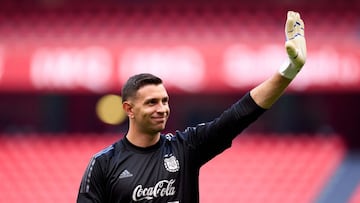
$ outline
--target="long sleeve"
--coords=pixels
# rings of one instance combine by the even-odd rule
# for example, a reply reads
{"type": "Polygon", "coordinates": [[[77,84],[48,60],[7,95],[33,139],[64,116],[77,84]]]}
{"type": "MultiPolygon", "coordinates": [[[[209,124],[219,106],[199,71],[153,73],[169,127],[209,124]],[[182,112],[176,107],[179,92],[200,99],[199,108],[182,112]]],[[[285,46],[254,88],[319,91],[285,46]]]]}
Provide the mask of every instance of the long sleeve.
{"type": "Polygon", "coordinates": [[[200,124],[195,127],[188,128],[183,132],[178,132],[178,135],[188,142],[189,146],[196,151],[196,155],[200,163],[203,164],[215,156],[223,151],[227,148],[231,146],[232,140],[266,111],[266,110],[257,105],[252,98],[248,92],[247,94],[234,104],[228,109],[224,111],[221,115],[210,122],[200,124]]]}
{"type": "Polygon", "coordinates": [[[105,182],[104,180],[102,168],[99,161],[95,155],[90,161],[86,170],[84,174],[81,182],[77,199],[77,203],[102,203],[104,202],[105,190],[105,182]]]}

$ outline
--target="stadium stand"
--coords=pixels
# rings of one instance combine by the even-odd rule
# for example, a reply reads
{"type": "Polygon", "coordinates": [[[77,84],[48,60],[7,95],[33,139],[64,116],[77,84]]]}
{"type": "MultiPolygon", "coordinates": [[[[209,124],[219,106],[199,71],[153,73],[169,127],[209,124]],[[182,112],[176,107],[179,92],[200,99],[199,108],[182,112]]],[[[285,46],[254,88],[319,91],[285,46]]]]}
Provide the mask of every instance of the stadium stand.
{"type": "MultiPolygon", "coordinates": [[[[250,202],[254,203],[261,202],[282,202],[303,203],[312,202],[338,165],[344,155],[345,149],[341,139],[337,136],[281,135],[247,134],[241,136],[234,141],[232,148],[208,163],[201,171],[200,180],[200,190],[201,202],[207,203],[230,202],[250,202]]],[[[14,203],[21,202],[35,203],[50,202],[74,202],[76,197],[82,174],[92,154],[104,148],[117,140],[121,136],[113,134],[89,134],[85,135],[77,134],[68,135],[64,134],[57,135],[45,134],[27,134],[25,135],[7,136],[1,135],[0,162],[2,163],[0,169],[0,202],[10,202],[14,203]]]]}
{"type": "MultiPolygon", "coordinates": [[[[145,38],[149,40],[175,40],[180,38],[184,40],[237,40],[242,39],[251,40],[256,32],[256,40],[267,39],[281,34],[286,6],[271,6],[265,2],[263,6],[254,7],[252,4],[236,3],[231,2],[222,4],[158,4],[150,5],[144,4],[123,4],[119,5],[105,4],[96,5],[88,4],[77,4],[60,7],[50,8],[27,7],[19,9],[15,6],[4,7],[0,15],[0,35],[3,40],[16,40],[20,38],[24,41],[65,40],[75,39],[88,41],[93,40],[137,40],[145,38]]],[[[354,27],[358,22],[359,17],[358,4],[354,4],[351,8],[348,4],[338,4],[338,9],[333,5],[326,4],[324,9],[328,9],[326,13],[319,14],[318,7],[323,4],[319,4],[298,7],[306,20],[312,23],[306,28],[310,38],[315,40],[324,38],[337,43],[342,35],[341,41],[349,43],[358,38],[358,33],[354,27]]]]}
{"type": "Polygon", "coordinates": [[[338,165],[343,157],[344,151],[341,141],[334,137],[309,137],[309,135],[287,137],[272,135],[253,135],[249,136],[241,136],[234,143],[232,148],[209,163],[204,166],[201,177],[201,186],[202,202],[210,203],[223,202],[250,202],[254,203],[271,202],[286,202],[299,203],[314,202],[318,192],[319,192],[338,165]]]}

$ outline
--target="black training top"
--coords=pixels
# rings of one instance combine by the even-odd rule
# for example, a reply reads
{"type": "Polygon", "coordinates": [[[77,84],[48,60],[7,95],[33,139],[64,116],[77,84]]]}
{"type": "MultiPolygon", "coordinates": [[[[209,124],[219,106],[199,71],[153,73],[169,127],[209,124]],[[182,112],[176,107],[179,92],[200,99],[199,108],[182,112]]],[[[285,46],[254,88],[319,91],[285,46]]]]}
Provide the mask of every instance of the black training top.
{"type": "Polygon", "coordinates": [[[97,154],[92,158],[86,170],[81,183],[77,200],[78,203],[90,202],[113,203],[131,203],[135,202],[150,203],[199,203],[199,188],[198,180],[200,167],[212,158],[231,146],[232,140],[244,129],[261,115],[265,110],[259,107],[253,100],[248,93],[241,99],[227,110],[222,113],[221,116],[210,122],[197,125],[196,127],[190,127],[181,132],[177,130],[175,134],[161,135],[160,141],[156,144],[147,148],[142,148],[132,145],[125,137],[97,154]]]}

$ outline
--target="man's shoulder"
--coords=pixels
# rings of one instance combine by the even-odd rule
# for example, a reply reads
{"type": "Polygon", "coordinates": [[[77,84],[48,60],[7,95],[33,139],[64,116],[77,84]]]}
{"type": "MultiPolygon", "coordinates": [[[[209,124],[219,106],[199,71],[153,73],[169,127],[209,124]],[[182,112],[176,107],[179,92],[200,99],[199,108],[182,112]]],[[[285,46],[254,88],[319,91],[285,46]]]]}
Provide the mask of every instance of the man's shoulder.
{"type": "Polygon", "coordinates": [[[118,141],[110,145],[96,153],[95,154],[93,157],[97,159],[111,159],[117,152],[121,151],[122,146],[121,144],[121,140],[118,141]]]}
{"type": "Polygon", "coordinates": [[[186,129],[182,131],[178,130],[175,131],[175,133],[172,133],[162,134],[162,136],[165,141],[172,142],[181,142],[185,141],[189,139],[189,135],[194,134],[194,131],[196,131],[196,127],[187,127],[186,129]]]}
{"type": "Polygon", "coordinates": [[[168,134],[162,134],[161,136],[168,141],[174,141],[176,138],[176,134],[170,133],[166,133],[168,134]]]}
{"type": "Polygon", "coordinates": [[[165,141],[176,142],[176,141],[183,140],[184,138],[183,132],[177,131],[175,133],[171,133],[163,134],[161,135],[165,141]]]}

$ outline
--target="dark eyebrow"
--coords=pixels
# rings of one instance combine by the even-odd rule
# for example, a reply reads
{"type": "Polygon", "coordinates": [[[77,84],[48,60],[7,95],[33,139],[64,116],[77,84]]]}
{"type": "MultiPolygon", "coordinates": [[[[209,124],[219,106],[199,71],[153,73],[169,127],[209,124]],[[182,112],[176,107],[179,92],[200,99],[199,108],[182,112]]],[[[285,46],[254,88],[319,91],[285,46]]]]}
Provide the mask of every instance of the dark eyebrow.
{"type": "Polygon", "coordinates": [[[166,97],[160,98],[152,98],[146,99],[144,103],[149,103],[161,101],[162,102],[167,101],[165,102],[169,101],[169,97],[167,95],[166,97]]]}
{"type": "Polygon", "coordinates": [[[146,103],[155,102],[159,100],[160,99],[154,98],[148,98],[150,99],[146,99],[145,102],[146,103]]]}
{"type": "Polygon", "coordinates": [[[165,97],[161,100],[164,101],[169,101],[169,97],[167,97],[169,96],[165,97]]]}

